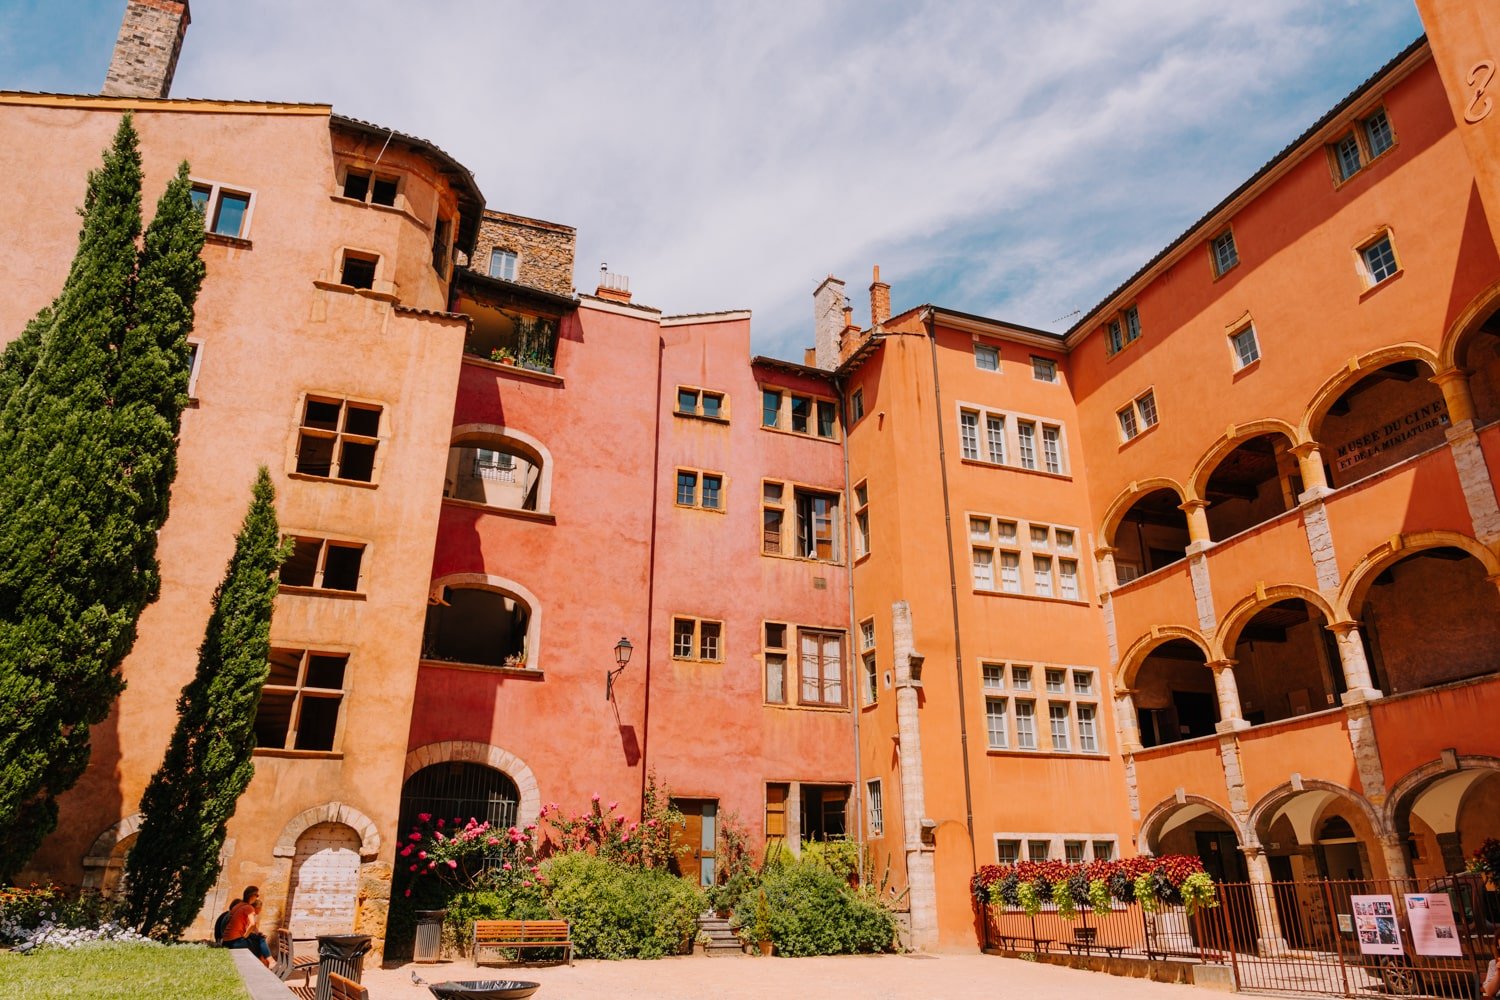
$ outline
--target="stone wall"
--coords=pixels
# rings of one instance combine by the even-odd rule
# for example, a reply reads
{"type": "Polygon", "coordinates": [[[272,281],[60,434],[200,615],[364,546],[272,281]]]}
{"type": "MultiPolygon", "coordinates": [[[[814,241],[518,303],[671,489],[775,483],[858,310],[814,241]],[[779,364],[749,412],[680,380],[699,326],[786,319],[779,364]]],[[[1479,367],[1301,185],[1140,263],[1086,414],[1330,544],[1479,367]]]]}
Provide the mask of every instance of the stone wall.
{"type": "Polygon", "coordinates": [[[470,265],[475,272],[488,276],[491,253],[496,250],[510,251],[518,255],[516,281],[520,284],[559,295],[570,296],[574,293],[573,271],[576,233],[573,227],[486,210],[482,219],[470,265]]]}
{"type": "Polygon", "coordinates": [[[129,0],[101,93],[107,96],[162,98],[168,97],[183,38],[190,19],[187,3],[176,0],[129,0]]]}

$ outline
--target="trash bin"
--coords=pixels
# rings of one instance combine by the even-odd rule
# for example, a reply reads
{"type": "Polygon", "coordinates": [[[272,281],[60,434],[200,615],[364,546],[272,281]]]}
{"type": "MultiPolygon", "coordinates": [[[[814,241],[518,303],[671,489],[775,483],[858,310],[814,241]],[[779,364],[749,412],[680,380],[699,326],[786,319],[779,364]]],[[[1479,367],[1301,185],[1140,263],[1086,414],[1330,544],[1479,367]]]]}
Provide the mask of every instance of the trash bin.
{"type": "Polygon", "coordinates": [[[337,973],[356,982],[361,980],[364,955],[371,949],[372,939],[369,935],[346,934],[318,935],[319,962],[316,1000],[330,1000],[332,987],[328,973],[337,973]]]}
{"type": "Polygon", "coordinates": [[[441,961],[442,927],[446,914],[446,909],[416,911],[416,933],[413,957],[413,962],[424,963],[441,961]]]}

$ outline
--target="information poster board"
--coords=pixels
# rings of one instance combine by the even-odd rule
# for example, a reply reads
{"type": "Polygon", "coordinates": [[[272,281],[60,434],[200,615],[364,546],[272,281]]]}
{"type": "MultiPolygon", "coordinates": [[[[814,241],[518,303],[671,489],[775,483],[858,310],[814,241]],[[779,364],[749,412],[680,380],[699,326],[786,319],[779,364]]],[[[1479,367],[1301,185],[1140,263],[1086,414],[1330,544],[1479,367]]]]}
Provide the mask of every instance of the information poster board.
{"type": "Polygon", "coordinates": [[[1454,917],[1451,898],[1445,893],[1431,894],[1406,894],[1404,898],[1414,949],[1421,956],[1449,956],[1462,957],[1463,953],[1458,934],[1454,917]]]}
{"type": "Polygon", "coordinates": [[[1403,951],[1393,895],[1351,895],[1351,900],[1357,940],[1361,953],[1376,955],[1403,955],[1403,951]]]}

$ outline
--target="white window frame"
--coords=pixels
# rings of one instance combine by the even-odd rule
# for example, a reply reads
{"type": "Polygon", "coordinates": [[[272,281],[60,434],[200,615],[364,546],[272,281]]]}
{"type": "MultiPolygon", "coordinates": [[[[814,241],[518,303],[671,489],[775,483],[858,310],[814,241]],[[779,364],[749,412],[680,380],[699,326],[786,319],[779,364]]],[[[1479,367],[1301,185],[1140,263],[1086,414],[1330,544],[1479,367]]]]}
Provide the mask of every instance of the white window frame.
{"type": "Polygon", "coordinates": [[[1073,753],[1072,736],[1072,704],[1068,702],[1049,700],[1048,705],[1049,733],[1049,747],[1055,753],[1073,753]]]}
{"type": "Polygon", "coordinates": [[[1122,442],[1128,442],[1144,434],[1159,423],[1159,410],[1154,397],[1154,385],[1140,393],[1124,407],[1117,411],[1122,442]]]}
{"type": "Polygon", "coordinates": [[[487,275],[492,278],[513,282],[518,281],[519,269],[519,255],[517,251],[492,246],[487,267],[487,275]],[[509,275],[495,273],[496,260],[505,261],[508,259],[509,275]]]}
{"type": "Polygon", "coordinates": [[[999,662],[981,661],[981,675],[982,689],[987,692],[1005,690],[1005,665],[999,662]],[[996,679],[995,683],[991,682],[992,678],[996,679]]]}
{"type": "Polygon", "coordinates": [[[982,547],[971,547],[971,565],[973,589],[988,592],[996,591],[995,566],[995,550],[987,546],[982,547]]]}
{"type": "Polygon", "coordinates": [[[1033,355],[1031,359],[1033,380],[1053,384],[1058,382],[1059,367],[1055,360],[1033,355]]]}
{"type": "Polygon", "coordinates": [[[987,739],[987,748],[991,750],[1009,750],[1009,722],[1008,699],[1003,696],[987,696],[984,698],[987,739]],[[995,723],[998,719],[998,729],[995,723]]]}
{"type": "Polygon", "coordinates": [[[1215,277],[1221,277],[1240,263],[1237,247],[1232,228],[1227,228],[1209,241],[1210,257],[1213,265],[1215,277]]]}
{"type": "Polygon", "coordinates": [[[1358,248],[1358,256],[1364,279],[1368,287],[1372,288],[1389,280],[1402,271],[1401,263],[1395,251],[1393,238],[1389,230],[1385,230],[1358,248]],[[1382,264],[1383,275],[1377,276],[1376,267],[1371,264],[1371,252],[1384,245],[1389,257],[1389,269],[1382,264]]]}
{"type": "Polygon", "coordinates": [[[1253,323],[1248,323],[1231,332],[1228,336],[1228,341],[1235,370],[1241,370],[1249,367],[1259,361],[1261,357],[1260,347],[1256,330],[1253,323]],[[1246,351],[1242,350],[1241,343],[1247,336],[1250,347],[1250,357],[1246,357],[1246,351]]]}

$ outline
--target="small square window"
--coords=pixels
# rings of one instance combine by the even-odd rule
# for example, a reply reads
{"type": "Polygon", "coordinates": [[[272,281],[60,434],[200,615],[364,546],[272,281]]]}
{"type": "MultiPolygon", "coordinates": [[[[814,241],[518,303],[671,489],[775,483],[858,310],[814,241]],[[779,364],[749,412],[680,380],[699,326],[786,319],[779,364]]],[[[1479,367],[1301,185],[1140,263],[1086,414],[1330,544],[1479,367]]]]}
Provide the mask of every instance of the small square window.
{"type": "Polygon", "coordinates": [[[1002,865],[1011,865],[1017,863],[1020,859],[1020,841],[1014,840],[996,840],[997,862],[1002,865]]]}
{"type": "Polygon", "coordinates": [[[1115,846],[1113,841],[1104,841],[1096,840],[1092,842],[1093,856],[1095,860],[1109,861],[1114,859],[1114,850],[1115,846]]]}
{"type": "Polygon", "coordinates": [[[360,254],[345,250],[341,274],[341,284],[361,289],[369,289],[373,288],[378,262],[378,256],[360,254]]]}
{"type": "Polygon", "coordinates": [[[1012,686],[1017,690],[1027,691],[1031,690],[1031,668],[1027,666],[1011,666],[1011,673],[1012,686]]]}
{"type": "Polygon", "coordinates": [[[517,273],[517,255],[513,252],[505,250],[493,249],[489,261],[489,276],[509,281],[515,281],[517,273]]]}
{"type": "Polygon", "coordinates": [[[377,177],[372,181],[370,199],[371,204],[392,207],[396,204],[398,185],[397,179],[392,177],[377,177]]]}
{"type": "Polygon", "coordinates": [[[1211,244],[1215,275],[1222,275],[1239,263],[1239,259],[1237,249],[1232,231],[1226,231],[1213,239],[1211,244]]]}
{"type": "Polygon", "coordinates": [[[1361,250],[1361,254],[1371,285],[1378,284],[1394,275],[1398,269],[1391,240],[1388,233],[1361,250]]]}
{"type": "Polygon", "coordinates": [[[765,623],[765,643],[768,648],[785,649],[786,643],[787,625],[779,623],[765,623]]]}
{"type": "Polygon", "coordinates": [[[1078,695],[1093,695],[1094,675],[1092,671],[1086,670],[1073,670],[1072,675],[1074,693],[1078,695]]]}
{"type": "Polygon", "coordinates": [[[695,472],[679,470],[677,474],[677,496],[676,501],[678,505],[692,506],[696,505],[697,495],[697,476],[695,472]]]}
{"type": "Polygon", "coordinates": [[[996,524],[997,537],[1000,542],[1004,544],[1014,544],[1017,539],[1017,523],[1012,521],[998,520],[996,524]]]}
{"type": "Polygon", "coordinates": [[[1027,847],[1028,860],[1035,862],[1045,861],[1049,859],[1051,852],[1051,842],[1047,840],[1027,840],[1027,847]]]}
{"type": "Polygon", "coordinates": [[[990,530],[991,520],[987,517],[970,517],[969,520],[971,540],[988,541],[990,537],[990,530]]]}
{"type": "Polygon", "coordinates": [[[1058,528],[1054,530],[1055,547],[1059,552],[1066,553],[1074,552],[1075,534],[1072,530],[1058,528]]]}
{"type": "Polygon", "coordinates": [[[981,664],[983,683],[984,690],[1004,690],[1004,669],[1001,664],[981,664]]]}
{"type": "Polygon", "coordinates": [[[1083,862],[1085,857],[1085,842],[1068,840],[1064,842],[1064,859],[1067,863],[1074,864],[1078,864],[1083,862]]]}
{"type": "Polygon", "coordinates": [[[1032,525],[1029,530],[1032,548],[1045,549],[1049,548],[1049,528],[1044,525],[1032,525]]]}
{"type": "Polygon", "coordinates": [[[1045,671],[1046,692],[1051,693],[1065,693],[1065,687],[1066,671],[1059,669],[1049,669],[1045,671]]]}
{"type": "Polygon", "coordinates": [[[978,369],[988,371],[998,371],[1000,358],[999,349],[990,345],[975,343],[974,348],[975,365],[978,369]]]}
{"type": "Polygon", "coordinates": [[[1230,342],[1234,352],[1237,369],[1246,367],[1259,359],[1260,355],[1257,337],[1253,326],[1249,326],[1230,335],[1230,342]]]}
{"type": "Polygon", "coordinates": [[[691,619],[676,618],[673,622],[673,658],[689,659],[693,658],[694,645],[695,620],[691,619]]]}
{"type": "Polygon", "coordinates": [[[861,649],[868,650],[874,648],[875,644],[875,625],[873,620],[860,623],[861,649]]]}
{"type": "Polygon", "coordinates": [[[1032,355],[1031,361],[1034,380],[1050,383],[1058,382],[1058,371],[1056,361],[1032,355]]]}
{"type": "Polygon", "coordinates": [[[716,661],[721,658],[721,637],[722,627],[720,623],[704,621],[699,623],[700,637],[699,647],[701,660],[716,661]]]}
{"type": "Polygon", "coordinates": [[[344,197],[360,201],[364,201],[369,193],[371,178],[369,173],[351,169],[346,172],[343,194],[344,197]]]}
{"type": "Polygon", "coordinates": [[[1394,143],[1394,137],[1389,120],[1383,109],[1364,120],[1363,125],[1371,157],[1377,157],[1392,147],[1394,143]]]}
{"type": "Polygon", "coordinates": [[[703,416],[714,419],[722,419],[723,395],[705,391],[702,395],[701,404],[703,416]]]}
{"type": "Polygon", "coordinates": [[[1334,154],[1339,170],[1340,180],[1346,180],[1353,176],[1361,167],[1361,155],[1358,140],[1352,131],[1334,144],[1334,154]]]}
{"type": "Polygon", "coordinates": [[[717,510],[721,508],[722,476],[705,473],[702,478],[701,505],[704,509],[717,510]]]}
{"type": "Polygon", "coordinates": [[[249,211],[250,196],[221,190],[213,224],[213,233],[234,237],[240,237],[249,211]]]}

